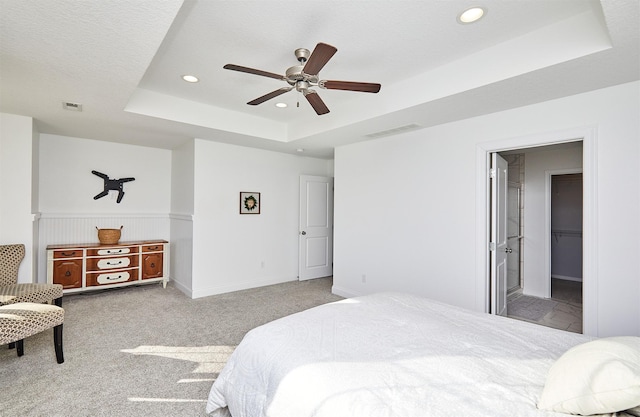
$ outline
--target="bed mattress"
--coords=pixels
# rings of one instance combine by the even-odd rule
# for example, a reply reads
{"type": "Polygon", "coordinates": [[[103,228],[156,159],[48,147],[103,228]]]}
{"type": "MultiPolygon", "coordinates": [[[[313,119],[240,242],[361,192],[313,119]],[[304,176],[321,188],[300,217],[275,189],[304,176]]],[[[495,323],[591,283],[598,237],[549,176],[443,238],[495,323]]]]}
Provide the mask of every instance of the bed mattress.
{"type": "Polygon", "coordinates": [[[589,337],[501,317],[470,311],[409,294],[386,293],[348,299],[321,306],[274,321],[250,331],[236,349],[210,390],[206,411],[213,416],[254,417],[424,417],[428,416],[503,417],[557,417],[566,415],[537,409],[536,404],[542,391],[547,373],[553,362],[572,346],[589,341],[589,337]]]}

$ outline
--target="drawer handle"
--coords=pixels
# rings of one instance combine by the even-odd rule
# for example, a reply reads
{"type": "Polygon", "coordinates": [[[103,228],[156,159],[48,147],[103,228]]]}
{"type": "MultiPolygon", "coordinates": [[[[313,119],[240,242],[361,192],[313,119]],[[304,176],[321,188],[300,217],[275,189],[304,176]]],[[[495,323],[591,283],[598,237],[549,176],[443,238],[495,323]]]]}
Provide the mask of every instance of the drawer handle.
{"type": "Polygon", "coordinates": [[[151,251],[158,250],[159,247],[157,246],[153,246],[155,247],[147,247],[147,250],[151,251]]]}
{"type": "Polygon", "coordinates": [[[108,255],[109,254],[113,254],[111,253],[115,254],[118,253],[116,254],[122,253],[122,249],[120,249],[116,251],[107,250],[108,255]]]}
{"type": "Polygon", "coordinates": [[[118,265],[122,264],[122,261],[118,261],[117,263],[106,262],[107,265],[118,265]]]}
{"type": "Polygon", "coordinates": [[[121,276],[123,275],[118,275],[117,277],[107,276],[106,279],[109,280],[118,280],[123,277],[121,276]]]}
{"type": "Polygon", "coordinates": [[[61,255],[64,256],[73,256],[77,253],[74,251],[69,253],[65,252],[62,252],[61,255]]]}
{"type": "Polygon", "coordinates": [[[70,271],[66,271],[65,274],[66,277],[71,276],[71,272],[70,271]]]}
{"type": "Polygon", "coordinates": [[[155,263],[151,263],[150,267],[151,265],[151,268],[155,268],[155,263]]]}

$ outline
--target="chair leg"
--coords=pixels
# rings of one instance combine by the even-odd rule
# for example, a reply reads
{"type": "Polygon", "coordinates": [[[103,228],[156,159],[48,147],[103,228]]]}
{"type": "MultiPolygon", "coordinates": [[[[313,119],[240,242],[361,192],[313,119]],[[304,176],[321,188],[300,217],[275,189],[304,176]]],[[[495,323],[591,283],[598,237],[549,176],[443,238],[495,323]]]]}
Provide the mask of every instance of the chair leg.
{"type": "Polygon", "coordinates": [[[56,306],[61,307],[62,307],[62,297],[60,297],[56,299],[55,298],[54,302],[56,306]]]}
{"type": "Polygon", "coordinates": [[[22,339],[15,342],[15,343],[17,351],[17,356],[23,356],[24,352],[24,339],[22,339]]]}
{"type": "Polygon", "coordinates": [[[63,348],[63,324],[54,327],[54,345],[58,364],[64,363],[63,348]]]}

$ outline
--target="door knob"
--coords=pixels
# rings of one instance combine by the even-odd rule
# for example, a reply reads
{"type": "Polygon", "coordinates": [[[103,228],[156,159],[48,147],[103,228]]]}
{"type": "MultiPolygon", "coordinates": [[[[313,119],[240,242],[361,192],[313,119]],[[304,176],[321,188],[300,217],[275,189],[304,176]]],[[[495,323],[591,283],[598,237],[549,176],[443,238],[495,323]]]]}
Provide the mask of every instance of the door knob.
{"type": "Polygon", "coordinates": [[[512,249],[507,247],[508,248],[506,248],[503,250],[507,253],[512,253],[513,251],[512,249]]]}
{"type": "Polygon", "coordinates": [[[301,234],[302,235],[306,235],[306,231],[302,231],[301,234]]]}

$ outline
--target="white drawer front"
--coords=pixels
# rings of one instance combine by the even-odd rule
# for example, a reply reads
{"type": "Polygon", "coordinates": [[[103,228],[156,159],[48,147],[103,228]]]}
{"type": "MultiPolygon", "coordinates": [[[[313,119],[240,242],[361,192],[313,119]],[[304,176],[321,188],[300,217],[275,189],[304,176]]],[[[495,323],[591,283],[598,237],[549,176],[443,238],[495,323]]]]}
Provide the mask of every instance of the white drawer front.
{"type": "Polygon", "coordinates": [[[97,251],[98,255],[109,255],[126,254],[130,253],[130,248],[126,247],[127,248],[120,248],[102,249],[97,251]]]}
{"type": "Polygon", "coordinates": [[[130,266],[130,258],[126,257],[121,258],[112,258],[102,259],[98,261],[97,266],[99,269],[103,269],[124,268],[130,266]]]}
{"type": "Polygon", "coordinates": [[[99,284],[105,284],[123,282],[128,281],[130,277],[129,271],[121,271],[121,272],[109,274],[99,274],[96,280],[99,284]]]}

